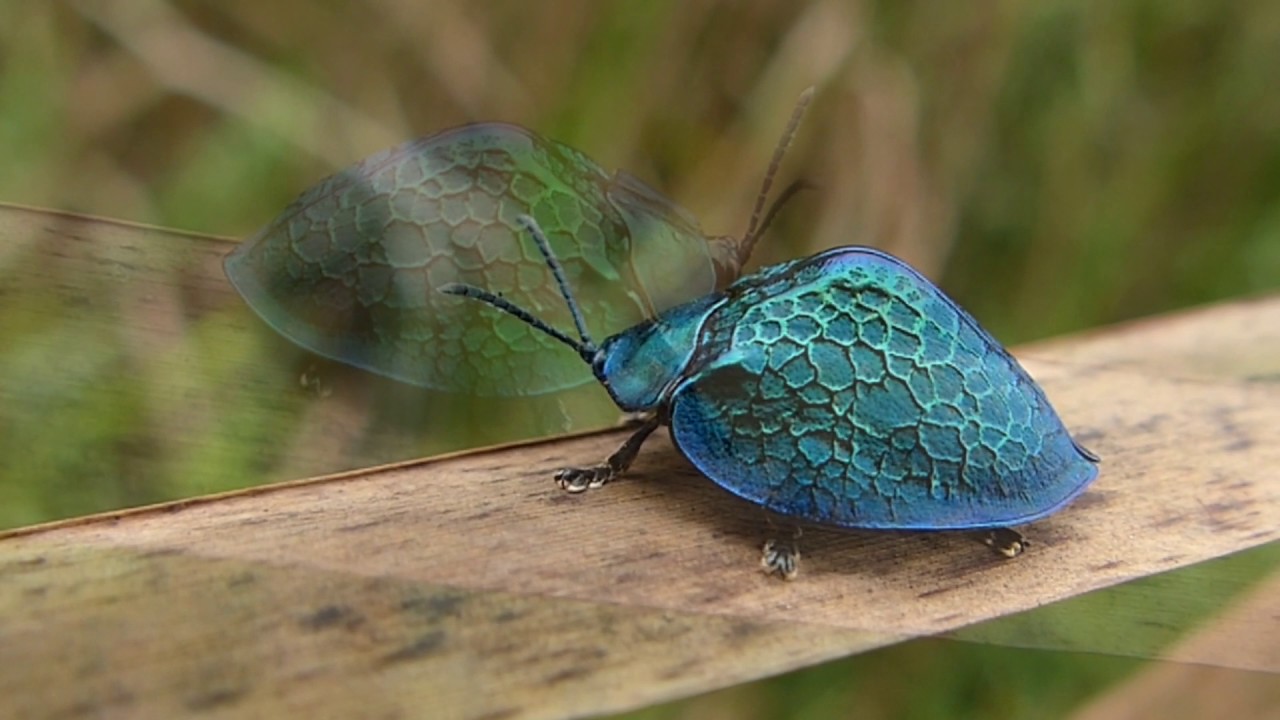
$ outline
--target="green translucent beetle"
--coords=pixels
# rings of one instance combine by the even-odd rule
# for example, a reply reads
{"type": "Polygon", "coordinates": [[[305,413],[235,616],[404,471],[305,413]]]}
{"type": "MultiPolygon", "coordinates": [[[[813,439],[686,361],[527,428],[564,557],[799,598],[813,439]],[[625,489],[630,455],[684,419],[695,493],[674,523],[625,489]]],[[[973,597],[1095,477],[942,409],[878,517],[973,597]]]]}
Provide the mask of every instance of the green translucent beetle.
{"type": "Polygon", "coordinates": [[[321,356],[429,389],[481,396],[538,395],[590,382],[589,371],[549,350],[558,343],[510,317],[492,317],[473,304],[450,302],[435,290],[454,282],[489,288],[553,323],[568,320],[563,302],[541,256],[516,219],[531,215],[544,229],[578,295],[591,331],[604,337],[735,281],[772,213],[760,222],[762,205],[781,156],[812,93],[803,94],[768,171],[749,231],[742,239],[706,236],[690,214],[625,171],[610,175],[583,154],[512,124],[484,123],[452,129],[381,152],[318,183],[225,259],[226,275],[256,313],[287,339],[321,356]]]}

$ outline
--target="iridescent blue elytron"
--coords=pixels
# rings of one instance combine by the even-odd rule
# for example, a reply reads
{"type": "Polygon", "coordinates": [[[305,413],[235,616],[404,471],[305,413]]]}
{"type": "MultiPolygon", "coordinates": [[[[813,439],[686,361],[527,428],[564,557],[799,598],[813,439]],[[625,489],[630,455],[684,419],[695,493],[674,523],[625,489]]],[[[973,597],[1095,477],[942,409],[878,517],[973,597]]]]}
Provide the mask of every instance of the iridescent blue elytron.
{"type": "Polygon", "coordinates": [[[735,494],[783,514],[845,527],[939,530],[1015,525],[1040,519],[1063,507],[1096,477],[1095,458],[1072,439],[1042,391],[1019,364],[973,318],[902,261],[870,248],[846,247],[769,268],[703,300],[668,313],[681,324],[661,334],[672,346],[696,338],[681,363],[654,364],[652,350],[627,347],[635,329],[604,343],[603,379],[622,406],[655,398],[619,395],[616,380],[644,367],[666,391],[655,399],[668,408],[674,443],[705,474],[735,494]]]}
{"type": "MultiPolygon", "coordinates": [[[[732,493],[777,513],[805,521],[851,528],[950,530],[1005,527],[1038,520],[1064,507],[1097,476],[1096,457],[1073,440],[1041,389],[1009,353],[966,312],[907,264],[885,253],[862,247],[845,247],[768,268],[608,338],[598,347],[591,341],[566,281],[559,281],[581,338],[577,341],[482,288],[457,284],[443,292],[479,299],[517,317],[577,350],[622,410],[653,412],[653,417],[608,462],[592,468],[564,470],[556,477],[570,491],[601,485],[626,469],[647,435],[661,423],[669,424],[676,446],[703,474],[732,493]]],[[[538,240],[556,277],[564,277],[546,240],[538,240]]],[[[534,238],[542,235],[532,219],[524,220],[534,238]]]]}

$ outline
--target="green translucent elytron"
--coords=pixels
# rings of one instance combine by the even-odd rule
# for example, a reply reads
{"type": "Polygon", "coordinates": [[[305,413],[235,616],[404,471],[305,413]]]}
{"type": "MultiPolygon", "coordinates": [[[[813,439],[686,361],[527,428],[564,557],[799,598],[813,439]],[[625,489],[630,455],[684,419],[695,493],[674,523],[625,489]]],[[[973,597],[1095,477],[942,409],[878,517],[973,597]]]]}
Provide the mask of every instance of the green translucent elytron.
{"type": "Polygon", "coordinates": [[[450,282],[489,288],[553,323],[568,321],[564,304],[540,254],[516,220],[528,214],[542,226],[577,293],[592,332],[607,336],[736,280],[758,232],[739,239],[706,236],[688,213],[626,172],[610,174],[578,151],[513,125],[485,123],[448,130],[375,155],[313,186],[225,260],[226,273],[238,291],[266,322],[291,341],[322,356],[420,386],[443,391],[494,396],[537,395],[590,381],[590,372],[550,351],[557,343],[524,323],[435,292],[450,282]]]}

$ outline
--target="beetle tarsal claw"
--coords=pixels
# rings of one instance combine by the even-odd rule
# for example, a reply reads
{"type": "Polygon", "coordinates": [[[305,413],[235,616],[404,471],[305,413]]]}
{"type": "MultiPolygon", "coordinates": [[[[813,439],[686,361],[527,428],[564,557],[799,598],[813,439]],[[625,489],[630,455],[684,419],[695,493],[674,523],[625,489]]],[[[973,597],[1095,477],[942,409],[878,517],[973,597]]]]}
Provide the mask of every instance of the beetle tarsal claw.
{"type": "Polygon", "coordinates": [[[798,573],[800,556],[799,548],[792,544],[780,543],[771,539],[763,544],[761,558],[761,569],[768,575],[777,575],[784,580],[793,580],[798,573]]]}
{"type": "Polygon", "coordinates": [[[608,464],[602,464],[587,468],[565,468],[558,471],[555,476],[556,483],[562,490],[572,493],[578,493],[601,487],[616,477],[617,471],[608,464]]]}
{"type": "Polygon", "coordinates": [[[1021,554],[1030,546],[1030,542],[1019,531],[1009,528],[994,528],[986,532],[981,538],[981,541],[996,553],[1006,558],[1014,558],[1021,554]]]}

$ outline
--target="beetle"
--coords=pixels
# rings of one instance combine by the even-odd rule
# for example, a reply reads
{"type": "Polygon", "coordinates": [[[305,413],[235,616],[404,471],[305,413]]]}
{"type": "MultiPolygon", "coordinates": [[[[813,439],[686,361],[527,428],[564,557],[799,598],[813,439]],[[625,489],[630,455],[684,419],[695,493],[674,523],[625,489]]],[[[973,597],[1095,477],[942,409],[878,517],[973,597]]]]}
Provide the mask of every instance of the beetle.
{"type": "MultiPolygon", "coordinates": [[[[542,254],[574,322],[576,339],[502,296],[467,283],[441,286],[442,293],[483,302],[574,350],[621,410],[647,414],[639,428],[603,464],[557,471],[556,480],[565,491],[578,492],[606,484],[629,468],[649,434],[667,424],[675,446],[703,475],[730,492],[768,510],[799,521],[846,528],[906,530],[984,530],[986,543],[1008,558],[1021,553],[1027,542],[1012,526],[1036,521],[1062,509],[1096,478],[1098,457],[1074,440],[1040,388],[1022,366],[973,317],[904,261],[868,246],[841,247],[769,267],[594,343],[563,269],[536,219],[518,218],[542,254]]],[[[796,574],[798,550],[769,540],[761,553],[764,569],[788,579],[796,574]]]]}

